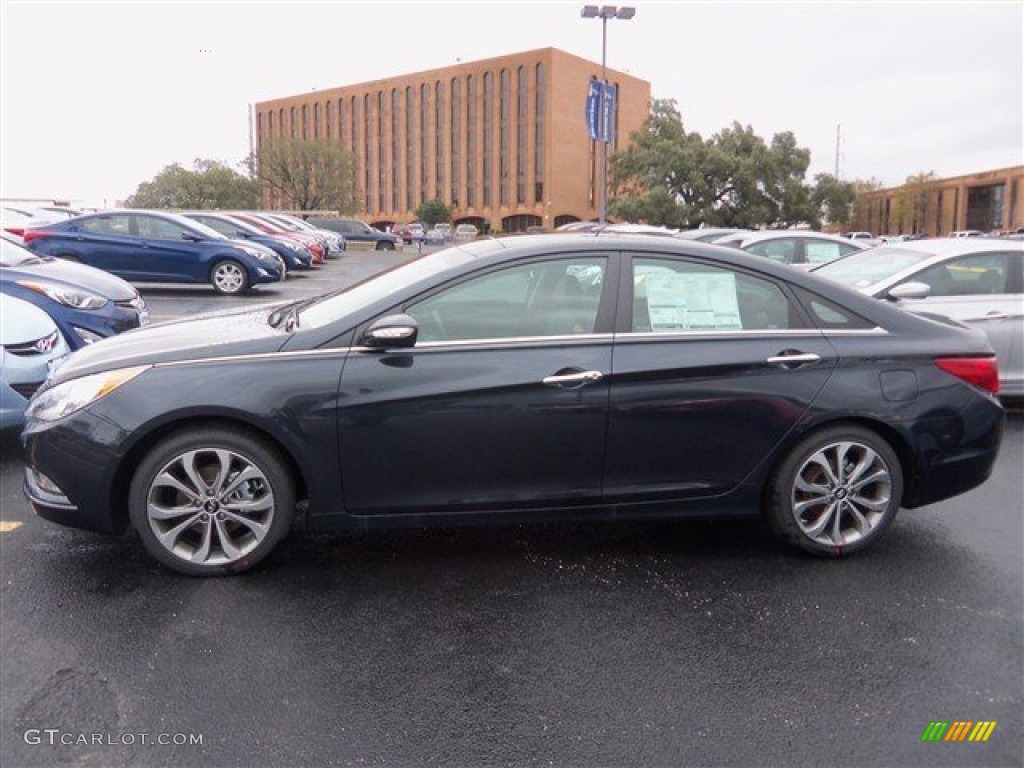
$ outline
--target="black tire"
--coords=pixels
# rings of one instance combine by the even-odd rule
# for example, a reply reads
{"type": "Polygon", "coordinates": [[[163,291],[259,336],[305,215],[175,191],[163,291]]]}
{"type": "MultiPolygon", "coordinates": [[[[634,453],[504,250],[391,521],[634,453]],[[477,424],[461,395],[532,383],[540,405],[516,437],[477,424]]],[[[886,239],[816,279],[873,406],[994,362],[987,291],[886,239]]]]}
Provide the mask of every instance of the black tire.
{"type": "Polygon", "coordinates": [[[897,455],[888,442],[871,430],[853,425],[838,425],[817,431],[798,442],[780,462],[769,479],[765,497],[765,512],[774,531],[783,541],[817,555],[839,557],[862,550],[884,533],[896,516],[903,493],[903,472],[897,455]]]}
{"type": "Polygon", "coordinates": [[[237,295],[247,291],[250,287],[249,276],[242,264],[233,259],[220,259],[211,267],[209,281],[215,290],[224,295],[237,295]]]}
{"type": "Polygon", "coordinates": [[[379,241],[374,249],[381,251],[391,251],[395,250],[395,244],[391,242],[387,241],[379,241]]]}
{"type": "Polygon", "coordinates": [[[129,516],[147,551],[162,564],[182,574],[198,576],[221,576],[245,571],[259,563],[290,530],[295,504],[295,483],[277,449],[242,431],[226,428],[193,428],[178,432],[161,441],[145,456],[132,477],[129,496],[129,516]],[[208,486],[202,489],[193,477],[208,486]]]}

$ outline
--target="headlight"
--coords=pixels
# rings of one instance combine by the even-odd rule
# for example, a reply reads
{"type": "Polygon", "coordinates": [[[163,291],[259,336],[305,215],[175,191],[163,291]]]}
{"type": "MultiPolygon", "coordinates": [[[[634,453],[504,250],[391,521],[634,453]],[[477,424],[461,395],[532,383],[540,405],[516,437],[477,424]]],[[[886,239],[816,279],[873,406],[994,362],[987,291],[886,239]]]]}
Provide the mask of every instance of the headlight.
{"type": "Polygon", "coordinates": [[[262,261],[272,260],[273,256],[265,251],[260,249],[249,246],[240,246],[241,250],[249,255],[262,261]]]}
{"type": "Polygon", "coordinates": [[[77,309],[94,310],[101,308],[107,303],[107,299],[101,296],[86,291],[49,284],[29,281],[17,281],[18,285],[42,294],[63,305],[77,309]]]}
{"type": "Polygon", "coordinates": [[[44,421],[53,421],[64,417],[91,404],[147,370],[151,366],[140,366],[129,368],[119,369],[83,377],[66,382],[39,393],[30,403],[26,411],[26,417],[44,421]]]}

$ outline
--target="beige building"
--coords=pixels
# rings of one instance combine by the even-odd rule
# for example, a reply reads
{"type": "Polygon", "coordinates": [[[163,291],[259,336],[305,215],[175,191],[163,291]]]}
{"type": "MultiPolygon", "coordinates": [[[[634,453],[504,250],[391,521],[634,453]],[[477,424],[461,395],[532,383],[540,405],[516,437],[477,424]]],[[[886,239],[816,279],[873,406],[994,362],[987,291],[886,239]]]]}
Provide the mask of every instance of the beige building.
{"type": "MultiPolygon", "coordinates": [[[[600,166],[600,145],[589,138],[584,112],[589,80],[601,77],[601,66],[551,47],[391,78],[266,101],[255,105],[255,139],[257,146],[278,136],[336,139],[356,157],[359,216],[376,225],[410,222],[423,202],[439,198],[452,209],[455,223],[474,223],[483,231],[521,232],[531,225],[552,229],[566,222],[598,218],[600,166]]],[[[609,68],[607,80],[618,87],[619,106],[610,153],[625,147],[631,133],[639,130],[649,113],[650,83],[609,68]]],[[[288,200],[265,200],[274,207],[288,207],[288,200]]]]}
{"type": "Polygon", "coordinates": [[[921,234],[929,236],[945,236],[954,231],[977,230],[984,233],[1012,231],[1024,226],[1024,165],[902,186],[863,194],[856,201],[853,229],[868,231],[879,235],[921,234]]]}

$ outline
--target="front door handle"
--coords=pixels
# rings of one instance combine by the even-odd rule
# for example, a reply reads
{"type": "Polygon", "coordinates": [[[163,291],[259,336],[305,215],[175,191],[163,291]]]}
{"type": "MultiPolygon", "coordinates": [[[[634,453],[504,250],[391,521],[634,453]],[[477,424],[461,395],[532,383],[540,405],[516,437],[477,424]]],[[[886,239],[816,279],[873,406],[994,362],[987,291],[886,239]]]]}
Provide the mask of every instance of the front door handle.
{"type": "Polygon", "coordinates": [[[584,386],[584,385],[597,382],[603,379],[603,374],[599,371],[592,370],[561,374],[557,374],[546,377],[541,381],[544,385],[570,389],[584,386]]]}
{"type": "Polygon", "coordinates": [[[777,365],[786,368],[794,368],[819,362],[821,360],[820,356],[814,353],[804,353],[794,350],[785,350],[777,355],[767,358],[766,361],[769,365],[777,365]]]}

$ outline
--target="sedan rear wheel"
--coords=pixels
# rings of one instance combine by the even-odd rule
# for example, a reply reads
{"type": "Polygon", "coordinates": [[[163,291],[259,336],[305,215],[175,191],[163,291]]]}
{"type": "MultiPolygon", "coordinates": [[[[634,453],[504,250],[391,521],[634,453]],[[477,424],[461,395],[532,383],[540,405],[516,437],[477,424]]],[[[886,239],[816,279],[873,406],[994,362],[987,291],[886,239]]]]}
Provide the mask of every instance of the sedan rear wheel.
{"type": "Polygon", "coordinates": [[[189,575],[213,576],[246,571],[265,557],[290,528],[295,500],[294,482],[277,450],[242,432],[225,429],[189,429],[160,442],[141,462],[131,484],[129,503],[130,518],[149,553],[166,566],[189,575]]]}
{"type": "Polygon", "coordinates": [[[248,274],[239,262],[230,259],[218,261],[211,270],[210,281],[215,290],[222,294],[233,295],[245,291],[249,286],[248,274]]]}
{"type": "Polygon", "coordinates": [[[903,491],[903,475],[899,459],[889,444],[873,431],[852,425],[828,428],[811,435],[796,445],[778,466],[769,483],[766,512],[773,529],[784,540],[814,554],[837,556],[861,550],[882,534],[892,522],[898,510],[903,491]]]}

